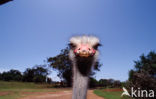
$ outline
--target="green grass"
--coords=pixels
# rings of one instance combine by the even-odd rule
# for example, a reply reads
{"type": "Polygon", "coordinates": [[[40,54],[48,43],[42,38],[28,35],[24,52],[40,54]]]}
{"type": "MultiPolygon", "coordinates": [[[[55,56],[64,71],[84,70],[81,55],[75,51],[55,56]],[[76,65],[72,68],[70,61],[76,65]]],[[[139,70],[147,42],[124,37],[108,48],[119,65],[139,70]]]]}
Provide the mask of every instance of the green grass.
{"type": "Polygon", "coordinates": [[[0,89],[10,89],[11,87],[11,89],[24,88],[38,88],[36,87],[38,86],[33,83],[28,83],[14,82],[10,82],[0,81],[0,89]]]}
{"type": "Polygon", "coordinates": [[[0,81],[0,94],[0,99],[18,99],[16,98],[23,97],[28,95],[30,94],[22,94],[25,92],[54,92],[59,91],[62,89],[51,88],[54,86],[47,84],[38,84],[32,83],[16,82],[10,82],[0,81]],[[4,95],[1,95],[1,93],[8,93],[4,95]]]}
{"type": "Polygon", "coordinates": [[[94,93],[99,96],[103,97],[105,99],[133,99],[131,98],[126,96],[122,97],[121,98],[122,91],[117,91],[113,92],[115,91],[112,92],[104,91],[104,89],[96,89],[98,90],[94,90],[94,93]]]}
{"type": "Polygon", "coordinates": [[[24,82],[12,82],[14,81],[8,82],[4,81],[0,81],[0,89],[11,89],[9,88],[14,89],[16,89],[25,88],[27,89],[32,88],[30,89],[34,88],[32,89],[43,88],[48,88],[53,87],[53,85],[47,84],[39,84],[24,82]]]}

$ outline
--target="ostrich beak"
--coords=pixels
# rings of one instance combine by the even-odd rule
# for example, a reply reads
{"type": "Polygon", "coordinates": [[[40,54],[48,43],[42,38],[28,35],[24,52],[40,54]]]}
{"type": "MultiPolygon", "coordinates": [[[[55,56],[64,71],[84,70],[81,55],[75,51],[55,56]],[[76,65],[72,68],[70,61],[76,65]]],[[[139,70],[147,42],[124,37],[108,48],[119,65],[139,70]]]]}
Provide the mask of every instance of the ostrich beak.
{"type": "Polygon", "coordinates": [[[78,56],[82,57],[86,57],[86,58],[90,56],[94,56],[94,55],[96,51],[96,50],[91,47],[87,44],[82,44],[78,46],[74,51],[74,53],[78,56]]]}
{"type": "Polygon", "coordinates": [[[79,55],[81,57],[89,57],[91,55],[89,53],[85,52],[80,52],[79,55]]]}

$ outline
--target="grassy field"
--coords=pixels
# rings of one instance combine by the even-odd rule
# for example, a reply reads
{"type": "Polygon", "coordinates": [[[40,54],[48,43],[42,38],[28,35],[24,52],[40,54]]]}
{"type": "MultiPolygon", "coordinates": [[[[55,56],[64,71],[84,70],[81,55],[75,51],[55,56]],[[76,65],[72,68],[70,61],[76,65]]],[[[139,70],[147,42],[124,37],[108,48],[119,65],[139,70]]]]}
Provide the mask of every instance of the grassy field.
{"type": "Polygon", "coordinates": [[[106,99],[132,99],[132,98],[125,96],[121,97],[122,91],[118,90],[119,91],[113,91],[109,90],[109,91],[106,89],[96,89],[98,90],[94,90],[94,93],[99,96],[104,97],[106,99]]]}
{"type": "Polygon", "coordinates": [[[20,97],[23,97],[29,95],[33,93],[33,94],[35,93],[42,92],[40,93],[49,92],[54,92],[62,90],[62,89],[51,88],[54,86],[47,84],[41,84],[43,85],[39,84],[30,83],[16,82],[8,82],[0,81],[0,99],[16,99],[20,97]]]}

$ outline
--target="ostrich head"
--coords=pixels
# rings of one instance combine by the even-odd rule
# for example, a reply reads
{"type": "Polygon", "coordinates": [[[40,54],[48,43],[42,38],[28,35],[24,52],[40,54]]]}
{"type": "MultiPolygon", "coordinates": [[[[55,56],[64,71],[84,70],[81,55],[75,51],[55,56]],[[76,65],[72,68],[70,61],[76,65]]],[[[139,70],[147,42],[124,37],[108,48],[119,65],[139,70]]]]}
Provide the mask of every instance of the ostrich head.
{"type": "Polygon", "coordinates": [[[89,72],[92,65],[94,65],[95,62],[99,53],[98,50],[98,46],[100,46],[100,42],[98,38],[94,36],[74,36],[76,37],[72,37],[70,40],[70,45],[69,43],[70,48],[69,57],[71,60],[76,66],[82,74],[87,75],[89,72]]]}
{"type": "Polygon", "coordinates": [[[91,36],[74,36],[76,37],[72,37],[70,40],[70,42],[69,47],[70,45],[71,50],[70,54],[72,54],[72,59],[73,57],[77,57],[86,58],[93,57],[97,56],[99,52],[98,51],[98,46],[100,46],[99,39],[97,37],[91,36]]]}

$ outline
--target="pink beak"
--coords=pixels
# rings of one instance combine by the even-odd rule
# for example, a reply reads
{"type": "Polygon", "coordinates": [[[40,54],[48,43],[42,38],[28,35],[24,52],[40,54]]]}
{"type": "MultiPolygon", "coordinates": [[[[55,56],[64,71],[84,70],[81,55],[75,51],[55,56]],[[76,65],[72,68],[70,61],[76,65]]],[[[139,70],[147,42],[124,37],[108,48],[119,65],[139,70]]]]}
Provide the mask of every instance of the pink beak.
{"type": "Polygon", "coordinates": [[[88,46],[90,45],[87,44],[82,44],[78,46],[74,51],[75,54],[81,56],[82,57],[86,57],[93,56],[95,54],[96,50],[88,46]]]}

